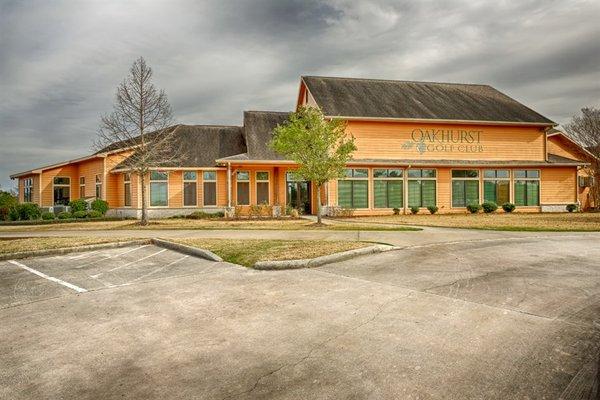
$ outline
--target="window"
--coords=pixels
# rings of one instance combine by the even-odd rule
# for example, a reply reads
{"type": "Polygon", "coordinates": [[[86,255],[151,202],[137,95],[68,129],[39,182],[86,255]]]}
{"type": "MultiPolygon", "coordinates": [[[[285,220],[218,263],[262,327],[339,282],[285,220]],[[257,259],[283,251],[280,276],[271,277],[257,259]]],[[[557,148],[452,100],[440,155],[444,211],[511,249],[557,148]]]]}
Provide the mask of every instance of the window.
{"type": "Polygon", "coordinates": [[[403,207],[403,169],[374,169],[374,208],[399,208],[403,207]]]}
{"type": "Polygon", "coordinates": [[[70,177],[55,177],[53,180],[54,205],[68,205],[70,198],[70,177]]]}
{"type": "Polygon", "coordinates": [[[368,208],[368,169],[346,169],[346,178],[338,181],[338,206],[345,208],[368,208]]]}
{"type": "Polygon", "coordinates": [[[194,171],[183,171],[184,199],[184,206],[197,206],[197,173],[194,171]]]}
{"type": "Polygon", "coordinates": [[[408,207],[421,207],[436,206],[436,169],[407,169],[408,183],[408,207]]]}
{"type": "Polygon", "coordinates": [[[26,202],[32,202],[33,200],[33,178],[25,178],[23,182],[23,201],[26,202]]]}
{"type": "Polygon", "coordinates": [[[248,171],[237,171],[236,175],[237,193],[237,205],[249,205],[250,203],[249,194],[250,182],[250,176],[248,171]]]}
{"type": "Polygon", "coordinates": [[[509,170],[484,170],[484,191],[483,196],[485,202],[490,201],[494,202],[499,205],[501,205],[510,201],[510,175],[509,170]]]}
{"type": "Polygon", "coordinates": [[[465,207],[471,204],[479,204],[479,170],[452,170],[452,207],[465,207]]]}
{"type": "Polygon", "coordinates": [[[257,204],[269,204],[269,172],[265,171],[256,172],[256,188],[257,204]]]}
{"type": "Polygon", "coordinates": [[[164,207],[168,206],[168,173],[159,171],[152,171],[150,174],[150,205],[156,207],[164,207]]]}
{"type": "Polygon", "coordinates": [[[124,206],[128,207],[131,206],[131,174],[129,173],[125,173],[124,176],[124,206]]]}
{"type": "Polygon", "coordinates": [[[95,178],[95,197],[99,199],[102,197],[102,182],[101,177],[100,175],[96,175],[95,178]]]}
{"type": "Polygon", "coordinates": [[[216,171],[203,171],[203,202],[204,206],[217,206],[216,185],[217,175],[216,171]]]}
{"type": "Polygon", "coordinates": [[[539,206],[539,197],[540,175],[539,170],[514,170],[514,201],[516,206],[539,206]]]}
{"type": "Polygon", "coordinates": [[[84,199],[86,197],[85,194],[85,177],[80,177],[79,180],[79,197],[80,199],[84,199]]]}

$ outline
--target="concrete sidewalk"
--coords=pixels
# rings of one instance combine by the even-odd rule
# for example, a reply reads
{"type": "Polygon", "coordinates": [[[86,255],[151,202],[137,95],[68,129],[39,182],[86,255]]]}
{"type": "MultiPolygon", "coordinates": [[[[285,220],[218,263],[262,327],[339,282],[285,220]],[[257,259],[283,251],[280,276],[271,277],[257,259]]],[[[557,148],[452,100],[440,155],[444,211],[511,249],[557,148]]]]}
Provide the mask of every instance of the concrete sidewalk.
{"type": "Polygon", "coordinates": [[[7,238],[30,237],[103,237],[148,238],[156,237],[165,238],[204,238],[237,239],[324,240],[354,240],[384,243],[402,247],[469,242],[474,242],[496,240],[516,240],[527,238],[533,238],[537,239],[562,237],[566,238],[583,238],[587,237],[600,239],[600,232],[522,232],[423,227],[423,231],[364,231],[298,230],[159,230],[155,229],[139,230],[74,230],[20,231],[0,232],[0,239],[7,238]]]}

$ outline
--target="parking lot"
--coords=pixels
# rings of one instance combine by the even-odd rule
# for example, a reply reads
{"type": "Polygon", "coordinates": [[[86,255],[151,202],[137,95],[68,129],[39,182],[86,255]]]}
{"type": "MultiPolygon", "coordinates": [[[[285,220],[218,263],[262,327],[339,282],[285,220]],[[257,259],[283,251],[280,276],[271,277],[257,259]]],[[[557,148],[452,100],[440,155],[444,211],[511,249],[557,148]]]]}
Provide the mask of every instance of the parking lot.
{"type": "Polygon", "coordinates": [[[230,264],[205,261],[149,245],[0,263],[0,398],[21,399],[205,398],[348,399],[598,399],[600,331],[600,248],[597,237],[584,235],[415,246],[408,249],[364,257],[309,270],[255,271],[230,264]]]}

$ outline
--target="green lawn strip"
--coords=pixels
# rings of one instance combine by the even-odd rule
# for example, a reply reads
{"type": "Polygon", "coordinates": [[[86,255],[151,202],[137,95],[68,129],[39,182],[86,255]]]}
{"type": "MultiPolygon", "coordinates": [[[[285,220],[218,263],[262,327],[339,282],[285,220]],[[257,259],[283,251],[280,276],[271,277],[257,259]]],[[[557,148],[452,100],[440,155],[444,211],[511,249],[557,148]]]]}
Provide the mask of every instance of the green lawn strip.
{"type": "Polygon", "coordinates": [[[240,240],[218,239],[170,239],[176,242],[208,250],[222,257],[225,261],[245,266],[252,267],[257,261],[269,261],[303,259],[312,258],[359,248],[371,246],[371,243],[352,241],[282,240],[266,240],[258,239],[240,240]]]}

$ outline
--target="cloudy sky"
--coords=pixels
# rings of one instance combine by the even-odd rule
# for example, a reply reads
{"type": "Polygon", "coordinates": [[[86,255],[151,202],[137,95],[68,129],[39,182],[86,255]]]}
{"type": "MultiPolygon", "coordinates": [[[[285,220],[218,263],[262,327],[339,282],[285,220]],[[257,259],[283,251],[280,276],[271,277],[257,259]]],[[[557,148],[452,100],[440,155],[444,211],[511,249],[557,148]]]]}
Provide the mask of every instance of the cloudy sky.
{"type": "Polygon", "coordinates": [[[290,110],[293,106],[301,74],[490,84],[557,122],[564,123],[583,106],[600,106],[600,1],[497,1],[412,1],[340,0],[318,1],[285,0],[127,1],[0,1],[0,186],[13,187],[8,174],[88,154],[96,132],[100,115],[111,110],[115,89],[137,56],[144,56],[155,71],[155,83],[167,92],[179,123],[241,124],[242,110],[290,110]]]}

